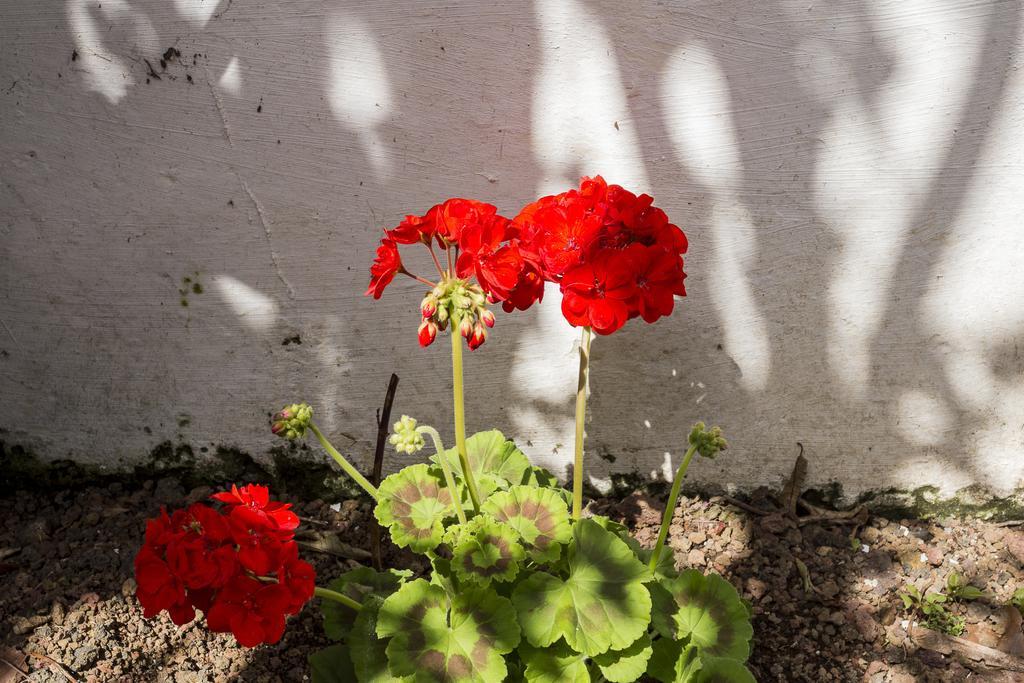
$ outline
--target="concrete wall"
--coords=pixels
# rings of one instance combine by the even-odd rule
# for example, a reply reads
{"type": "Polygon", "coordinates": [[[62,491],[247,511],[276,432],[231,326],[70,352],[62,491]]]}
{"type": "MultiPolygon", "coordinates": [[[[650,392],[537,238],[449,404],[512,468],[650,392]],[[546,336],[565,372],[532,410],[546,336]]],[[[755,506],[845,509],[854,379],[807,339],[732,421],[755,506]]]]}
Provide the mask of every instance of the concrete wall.
{"type": "MultiPolygon", "coordinates": [[[[688,426],[700,417],[723,425],[734,447],[720,460],[695,465],[697,479],[742,487],[779,483],[802,441],[812,462],[811,482],[840,481],[848,492],[933,483],[948,493],[974,482],[1007,493],[1024,475],[1024,227],[1024,73],[1020,51],[1022,5],[1012,0],[681,1],[511,0],[501,2],[163,0],[0,0],[0,416],[1,438],[50,459],[67,457],[113,467],[140,461],[161,440],[241,447],[262,458],[275,443],[267,430],[267,412],[305,396],[341,445],[368,462],[375,414],[392,370],[402,377],[396,409],[450,430],[448,347],[417,348],[418,288],[400,282],[378,303],[362,296],[379,231],[449,195],[480,197],[511,213],[530,199],[594,173],[652,195],[690,235],[688,295],[673,317],[652,326],[636,323],[595,343],[589,445],[595,478],[615,468],[661,477],[681,455],[688,426]],[[161,55],[172,46],[181,54],[162,67],[161,55]]],[[[561,320],[554,291],[543,307],[515,316],[500,316],[492,339],[468,361],[470,428],[500,427],[539,461],[563,473],[571,450],[576,333],[561,320]]]]}

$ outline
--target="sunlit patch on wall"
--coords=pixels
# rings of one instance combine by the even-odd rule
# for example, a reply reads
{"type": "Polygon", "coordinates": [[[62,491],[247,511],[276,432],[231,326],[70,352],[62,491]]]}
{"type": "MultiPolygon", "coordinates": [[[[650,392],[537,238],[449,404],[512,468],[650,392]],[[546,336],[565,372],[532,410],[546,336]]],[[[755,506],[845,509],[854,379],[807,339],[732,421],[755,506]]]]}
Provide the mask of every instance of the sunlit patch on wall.
{"type": "Polygon", "coordinates": [[[560,192],[578,181],[577,172],[587,175],[602,174],[608,181],[644,191],[649,187],[638,138],[631,127],[621,126],[615,131],[615,123],[631,118],[617,61],[614,56],[615,46],[603,28],[601,17],[588,11],[583,3],[573,0],[537,0],[535,4],[539,37],[538,55],[540,62],[533,100],[533,151],[545,174],[545,183],[540,189],[545,192],[560,192]],[[582,158],[589,166],[582,168],[577,165],[582,158]]]}
{"type": "Polygon", "coordinates": [[[850,54],[846,46],[864,36],[864,25],[854,21],[820,22],[825,35],[806,39],[800,52],[810,60],[803,81],[827,107],[829,124],[821,133],[814,183],[816,208],[841,241],[841,248],[835,257],[829,292],[830,314],[828,353],[831,368],[850,397],[866,398],[871,371],[871,346],[880,329],[906,238],[912,230],[929,227],[910,224],[920,213],[949,146],[953,144],[959,117],[971,84],[975,61],[988,46],[980,38],[981,24],[963,21],[956,11],[935,11],[933,0],[910,0],[900,5],[900,11],[930,16],[927,28],[912,31],[899,24],[879,24],[870,45],[850,54]]]}
{"type": "Polygon", "coordinates": [[[214,283],[215,287],[225,301],[244,324],[251,329],[261,331],[270,327],[276,319],[278,314],[278,306],[273,299],[244,283],[230,276],[224,275],[215,276],[214,283]]]}
{"type": "Polygon", "coordinates": [[[359,18],[344,14],[337,14],[330,20],[324,33],[329,56],[328,103],[334,116],[358,137],[367,160],[380,180],[387,178],[392,170],[391,152],[380,129],[393,115],[392,93],[386,66],[376,37],[367,24],[359,18]]]}
{"type": "Polygon", "coordinates": [[[757,256],[757,228],[736,192],[742,182],[742,166],[732,125],[732,106],[725,77],[710,50],[699,43],[685,46],[670,58],[662,75],[661,86],[663,98],[678,105],[667,111],[665,124],[669,131],[679,160],[707,189],[711,214],[709,220],[714,254],[707,275],[710,282],[708,289],[718,311],[724,334],[723,347],[741,369],[739,381],[747,391],[756,392],[765,389],[770,371],[771,354],[766,319],[755,298],[751,271],[757,256]]]}
{"type": "Polygon", "coordinates": [[[954,426],[954,417],[946,404],[934,396],[929,395],[922,391],[914,390],[903,393],[899,400],[898,409],[899,429],[903,436],[912,443],[922,446],[938,446],[945,440],[947,431],[954,426]]]}
{"type": "Polygon", "coordinates": [[[205,26],[213,16],[220,4],[220,0],[173,0],[173,4],[180,15],[201,27],[205,26]]]}
{"type": "Polygon", "coordinates": [[[68,0],[66,7],[67,17],[73,33],[77,55],[77,71],[88,89],[99,93],[115,105],[126,96],[129,87],[135,84],[131,60],[143,64],[141,57],[160,54],[158,34],[146,16],[123,0],[106,0],[99,4],[87,0],[68,0]]]}
{"type": "Polygon", "coordinates": [[[225,68],[218,80],[218,86],[225,91],[234,96],[240,96],[242,90],[241,69],[238,57],[232,57],[225,68]]]}

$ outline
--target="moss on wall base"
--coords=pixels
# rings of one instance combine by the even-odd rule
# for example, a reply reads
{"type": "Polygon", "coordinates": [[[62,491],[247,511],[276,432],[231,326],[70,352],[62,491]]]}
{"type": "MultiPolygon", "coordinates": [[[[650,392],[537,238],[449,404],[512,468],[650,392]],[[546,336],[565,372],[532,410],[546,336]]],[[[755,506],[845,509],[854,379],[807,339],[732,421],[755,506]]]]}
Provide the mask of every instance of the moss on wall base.
{"type": "MultiPolygon", "coordinates": [[[[342,472],[313,454],[307,445],[290,442],[270,450],[269,464],[262,464],[240,449],[224,446],[195,448],[185,443],[162,442],[151,450],[144,464],[115,468],[86,465],[68,460],[43,461],[21,446],[0,442],[0,468],[8,489],[51,490],[117,482],[135,483],[171,476],[187,488],[245,482],[268,483],[276,491],[296,498],[334,500],[363,497],[365,493],[342,472]]],[[[950,497],[941,497],[938,487],[926,486],[905,490],[894,488],[864,493],[855,502],[867,506],[873,513],[892,518],[944,518],[973,517],[996,522],[1024,519],[1024,487],[1005,497],[995,496],[978,484],[960,490],[950,497]]],[[[611,489],[603,493],[586,484],[587,496],[623,497],[640,490],[656,498],[663,497],[668,487],[665,482],[652,480],[637,473],[619,473],[611,475],[611,489]]],[[[823,507],[838,508],[846,498],[839,482],[805,491],[804,498],[823,507]]],[[[686,484],[683,491],[689,495],[719,495],[726,492],[713,484],[686,484]]]]}

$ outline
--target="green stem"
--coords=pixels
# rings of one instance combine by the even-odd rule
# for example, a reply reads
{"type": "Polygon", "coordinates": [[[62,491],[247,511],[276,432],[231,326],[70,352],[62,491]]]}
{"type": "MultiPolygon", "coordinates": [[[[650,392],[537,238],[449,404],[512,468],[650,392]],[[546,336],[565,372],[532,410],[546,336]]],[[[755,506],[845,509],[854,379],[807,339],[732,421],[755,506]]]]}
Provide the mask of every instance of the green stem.
{"type": "Polygon", "coordinates": [[[581,334],[578,383],[576,399],[575,428],[575,454],[573,474],[573,509],[572,514],[574,521],[581,517],[582,507],[584,472],[583,468],[584,454],[584,434],[589,366],[591,331],[590,327],[584,327],[581,334]]]}
{"type": "Polygon", "coordinates": [[[341,593],[322,587],[316,587],[313,594],[318,597],[336,602],[346,606],[358,612],[362,610],[362,605],[355,600],[341,593]]]}
{"type": "Polygon", "coordinates": [[[378,497],[378,491],[344,456],[340,454],[324,436],[315,424],[311,420],[309,427],[318,439],[323,447],[334,459],[349,476],[376,500],[378,497]]]}
{"type": "Polygon", "coordinates": [[[653,572],[656,567],[666,540],[668,532],[678,499],[682,482],[688,467],[697,449],[696,445],[691,445],[687,451],[682,462],[677,470],[664,512],[658,537],[650,559],[649,566],[653,572]]]}
{"type": "Polygon", "coordinates": [[[474,510],[479,513],[480,507],[480,501],[472,471],[469,465],[466,447],[463,380],[462,347],[462,338],[458,331],[459,320],[453,316],[451,321],[450,334],[452,346],[453,386],[453,397],[455,424],[456,446],[463,477],[467,487],[474,510]]]}
{"type": "Polygon", "coordinates": [[[439,433],[431,426],[424,425],[416,428],[416,431],[428,435],[432,438],[445,477],[446,483],[452,494],[453,498],[453,502],[460,523],[466,523],[467,520],[462,505],[460,493],[458,489],[445,452],[439,433]]]}

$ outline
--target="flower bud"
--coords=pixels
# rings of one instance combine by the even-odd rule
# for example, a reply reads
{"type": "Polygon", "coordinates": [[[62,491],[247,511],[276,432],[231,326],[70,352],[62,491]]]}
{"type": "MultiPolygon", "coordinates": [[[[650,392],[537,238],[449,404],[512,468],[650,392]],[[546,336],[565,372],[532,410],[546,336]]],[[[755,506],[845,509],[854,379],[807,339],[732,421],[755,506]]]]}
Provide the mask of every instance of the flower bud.
{"type": "Polygon", "coordinates": [[[404,414],[399,421],[394,424],[394,430],[388,441],[401,453],[414,454],[423,448],[424,444],[424,437],[416,430],[417,422],[418,421],[404,414]]]}
{"type": "Polygon", "coordinates": [[[495,321],[495,317],[492,311],[485,309],[480,313],[480,320],[489,328],[493,328],[495,321]]]}
{"type": "Polygon", "coordinates": [[[419,344],[424,347],[428,346],[433,343],[436,337],[438,329],[437,325],[433,322],[429,320],[424,320],[419,327],[418,334],[419,344]]]}
{"type": "Polygon", "coordinates": [[[697,422],[693,428],[688,438],[690,445],[696,447],[697,452],[703,457],[709,458],[713,458],[721,451],[727,449],[727,443],[720,428],[716,426],[708,429],[704,422],[697,422]]]}
{"type": "Polygon", "coordinates": [[[313,412],[313,408],[304,402],[287,406],[273,416],[273,422],[271,426],[272,433],[283,438],[292,439],[303,438],[310,424],[313,412]]]}
{"type": "Polygon", "coordinates": [[[463,316],[459,324],[459,332],[461,336],[468,339],[473,332],[474,326],[470,316],[463,316]]]}
{"type": "Polygon", "coordinates": [[[422,301],[420,307],[421,313],[424,319],[432,318],[438,309],[438,299],[431,294],[427,294],[422,301]]]}
{"type": "Polygon", "coordinates": [[[473,328],[471,336],[468,339],[468,345],[471,350],[474,350],[483,344],[486,340],[487,332],[483,325],[476,323],[473,328]]]}

